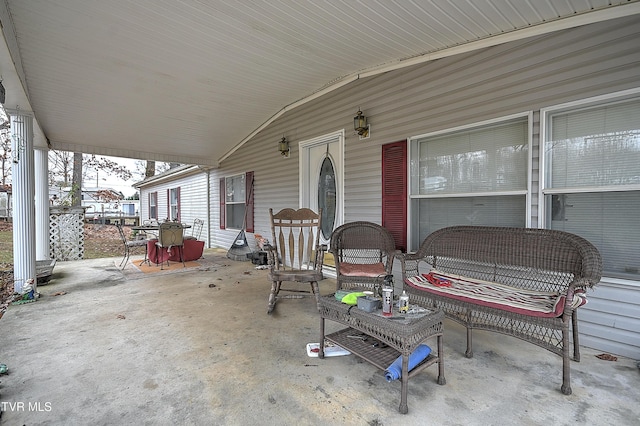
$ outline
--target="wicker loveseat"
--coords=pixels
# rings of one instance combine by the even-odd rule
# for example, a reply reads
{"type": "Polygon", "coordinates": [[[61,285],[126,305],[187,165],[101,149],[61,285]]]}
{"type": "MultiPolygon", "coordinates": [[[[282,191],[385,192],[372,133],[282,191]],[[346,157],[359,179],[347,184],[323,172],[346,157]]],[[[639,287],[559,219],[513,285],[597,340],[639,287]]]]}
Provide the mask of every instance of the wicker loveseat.
{"type": "Polygon", "coordinates": [[[573,334],[573,359],[579,361],[578,323],[576,308],[586,303],[586,289],[595,286],[601,278],[602,262],[598,250],[585,239],[566,232],[542,229],[468,226],[457,226],[440,229],[427,236],[416,253],[398,255],[402,266],[404,288],[410,295],[412,302],[426,307],[435,306],[443,310],[447,317],[467,327],[467,357],[472,357],[472,329],[479,329],[499,332],[516,337],[539,346],[563,357],[563,379],[561,390],[563,394],[570,395],[570,330],[573,334]]]}

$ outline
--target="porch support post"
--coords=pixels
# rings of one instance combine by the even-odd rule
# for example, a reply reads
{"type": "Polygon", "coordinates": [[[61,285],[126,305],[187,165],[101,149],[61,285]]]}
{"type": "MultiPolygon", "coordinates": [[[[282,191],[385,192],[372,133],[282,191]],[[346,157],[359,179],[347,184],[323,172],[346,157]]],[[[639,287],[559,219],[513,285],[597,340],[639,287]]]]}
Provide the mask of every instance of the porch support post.
{"type": "Polygon", "coordinates": [[[35,149],[35,204],[36,212],[35,216],[36,220],[35,224],[36,236],[36,260],[50,260],[49,240],[50,236],[49,207],[48,174],[48,150],[44,149],[35,149]]]}
{"type": "Polygon", "coordinates": [[[11,123],[12,155],[13,159],[12,163],[13,199],[14,204],[13,213],[13,247],[14,269],[14,292],[22,295],[24,286],[28,280],[33,280],[33,289],[36,290],[36,259],[34,198],[35,194],[34,175],[33,122],[33,117],[19,111],[9,111],[11,123]]]}

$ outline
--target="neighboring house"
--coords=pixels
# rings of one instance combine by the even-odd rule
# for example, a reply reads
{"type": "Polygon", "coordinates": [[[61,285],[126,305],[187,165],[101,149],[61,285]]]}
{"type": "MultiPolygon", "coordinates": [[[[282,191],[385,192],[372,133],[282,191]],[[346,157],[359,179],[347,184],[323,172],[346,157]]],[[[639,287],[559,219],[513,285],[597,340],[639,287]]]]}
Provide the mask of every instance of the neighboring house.
{"type": "MultiPolygon", "coordinates": [[[[394,39],[364,40],[366,50],[388,42],[377,67],[371,65],[370,53],[335,66],[335,79],[313,83],[301,78],[295,91],[309,83],[309,94],[276,112],[260,127],[246,127],[247,137],[220,158],[202,158],[203,163],[216,165],[211,171],[188,165],[142,182],[141,219],[176,219],[186,223],[205,215],[207,246],[229,248],[241,228],[270,237],[268,208],[305,207],[322,210],[329,231],[322,234],[326,243],[332,228],[346,222],[365,219],[389,227],[400,249],[412,252],[426,235],[442,227],[459,224],[498,225],[560,229],[584,236],[598,247],[605,261],[602,282],[589,295],[590,303],[580,310],[582,344],[610,352],[640,359],[640,225],[637,218],[640,205],[640,14],[608,20],[608,12],[618,16],[613,4],[637,2],[612,2],[595,7],[599,14],[577,13],[572,22],[596,22],[548,33],[549,28],[564,28],[563,17],[528,27],[542,35],[519,39],[521,27],[499,27],[483,14],[480,37],[458,15],[450,20],[464,27],[469,36],[428,46],[416,39],[415,57],[392,56],[394,39]],[[353,121],[357,111],[362,111],[370,123],[368,135],[355,135],[353,121]],[[352,73],[359,63],[364,68],[360,76],[352,73]],[[512,40],[494,46],[495,40],[512,40]]],[[[193,158],[191,153],[156,152],[147,143],[150,134],[162,134],[155,128],[144,138],[117,138],[127,142],[111,148],[97,143],[92,149],[131,156],[147,152],[160,159],[193,158]]],[[[18,69],[29,61],[37,69],[38,52],[22,59],[12,19],[5,19],[5,44],[18,69]]],[[[44,149],[42,128],[31,129],[35,116],[47,116],[47,102],[38,113],[14,113],[23,120],[18,135],[44,149]]],[[[28,241],[21,241],[16,271],[29,272],[33,259],[28,241]]],[[[29,201],[17,203],[21,227],[31,232],[29,201]]],[[[65,140],[64,135],[52,138],[63,147],[82,147],[81,141],[65,140]]],[[[202,144],[200,133],[188,131],[180,136],[202,144]]],[[[32,193],[31,183],[25,174],[20,195],[32,193]]],[[[319,62],[325,61],[321,49],[305,52],[319,62]]],[[[202,109],[189,120],[207,120],[207,109],[202,109]]],[[[24,72],[16,70],[17,81],[24,83],[24,72]]],[[[211,145],[216,145],[216,132],[209,132],[211,145]]],[[[4,6],[1,15],[11,18],[10,9],[4,6]]],[[[42,159],[43,149],[36,149],[37,158],[42,159]]],[[[518,21],[527,20],[513,9],[518,21]]],[[[268,78],[256,80],[269,85],[268,78]]]]}
{"type": "MultiPolygon", "coordinates": [[[[105,217],[117,217],[121,216],[128,217],[137,217],[139,214],[139,200],[125,200],[124,196],[121,192],[107,188],[84,188],[81,193],[81,204],[85,211],[85,216],[89,219],[95,219],[105,217]],[[109,193],[110,200],[106,201],[103,194],[109,193]]],[[[59,205],[69,198],[69,189],[51,188],[49,190],[50,200],[52,205],[59,205]]]]}
{"type": "Polygon", "coordinates": [[[195,219],[205,220],[199,240],[205,241],[205,247],[210,247],[209,217],[208,213],[209,207],[209,201],[207,195],[209,191],[209,172],[206,168],[202,168],[197,166],[183,165],[146,179],[134,185],[140,192],[140,208],[139,217],[141,222],[152,219],[158,221],[175,220],[192,225],[195,219]]]}
{"type": "Polygon", "coordinates": [[[0,185],[0,220],[9,220],[12,216],[12,194],[10,185],[0,185]]]}
{"type": "Polygon", "coordinates": [[[220,166],[207,172],[188,167],[141,183],[142,218],[173,218],[172,207],[168,202],[172,189],[177,189],[180,220],[186,221],[208,214],[209,246],[229,248],[246,221],[247,231],[270,237],[268,208],[322,207],[333,227],[355,220],[369,220],[390,228],[400,249],[414,251],[426,235],[442,227],[463,224],[552,228],[583,235],[600,249],[604,263],[603,281],[589,295],[589,304],[580,310],[581,344],[620,355],[640,359],[640,224],[637,219],[640,208],[640,17],[632,16],[516,41],[363,78],[281,112],[220,161],[220,166]],[[359,109],[368,119],[370,132],[365,138],[354,133],[353,119],[359,109]],[[279,144],[284,134],[289,144],[289,155],[281,155],[279,144]],[[185,200],[197,213],[184,217],[185,200]]]}

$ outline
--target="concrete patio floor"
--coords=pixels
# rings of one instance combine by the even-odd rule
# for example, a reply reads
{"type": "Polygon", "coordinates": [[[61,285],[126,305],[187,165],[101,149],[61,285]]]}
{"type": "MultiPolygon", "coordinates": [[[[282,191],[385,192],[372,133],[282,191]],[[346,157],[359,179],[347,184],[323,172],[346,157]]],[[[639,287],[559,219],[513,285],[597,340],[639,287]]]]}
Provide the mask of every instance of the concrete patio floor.
{"type": "MultiPolygon", "coordinates": [[[[0,322],[0,362],[9,366],[9,374],[0,376],[0,423],[8,425],[141,425],[359,424],[366,425],[543,425],[596,424],[637,425],[640,417],[640,374],[635,360],[620,357],[614,362],[595,358],[601,351],[582,347],[582,362],[572,364],[572,396],[561,395],[561,358],[540,348],[511,337],[485,332],[475,332],[473,359],[464,358],[465,330],[451,321],[445,321],[445,386],[436,384],[437,366],[432,366],[409,381],[409,414],[399,414],[400,382],[386,383],[383,372],[351,355],[321,359],[307,357],[306,343],[319,341],[319,318],[312,299],[279,301],[272,316],[265,313],[269,288],[266,270],[256,270],[251,263],[230,261],[221,251],[205,251],[206,267],[181,273],[153,274],[125,274],[114,266],[114,258],[57,263],[51,283],[38,287],[42,297],[34,303],[10,307],[0,322]]],[[[322,294],[332,294],[335,284],[331,278],[320,283],[322,294]]],[[[329,332],[340,327],[327,321],[329,332]]]]}

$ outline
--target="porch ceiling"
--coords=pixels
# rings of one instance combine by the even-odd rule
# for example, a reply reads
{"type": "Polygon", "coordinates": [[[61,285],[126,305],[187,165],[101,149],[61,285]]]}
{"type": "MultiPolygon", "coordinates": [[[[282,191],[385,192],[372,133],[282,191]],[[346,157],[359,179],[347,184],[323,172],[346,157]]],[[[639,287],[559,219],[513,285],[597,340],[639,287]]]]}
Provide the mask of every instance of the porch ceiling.
{"type": "MultiPolygon", "coordinates": [[[[349,1],[276,0],[267,2],[166,0],[106,1],[66,0],[5,0],[0,9],[5,44],[0,43],[0,74],[7,92],[5,108],[33,111],[40,128],[36,129],[36,146],[44,146],[48,139],[53,149],[215,166],[228,152],[251,137],[252,133],[278,114],[313,96],[357,78],[415,63],[528,36],[640,12],[638,1],[570,0],[559,2],[528,0],[461,0],[408,2],[383,0],[349,1]]],[[[354,98],[354,113],[360,104],[354,98]]]]}

